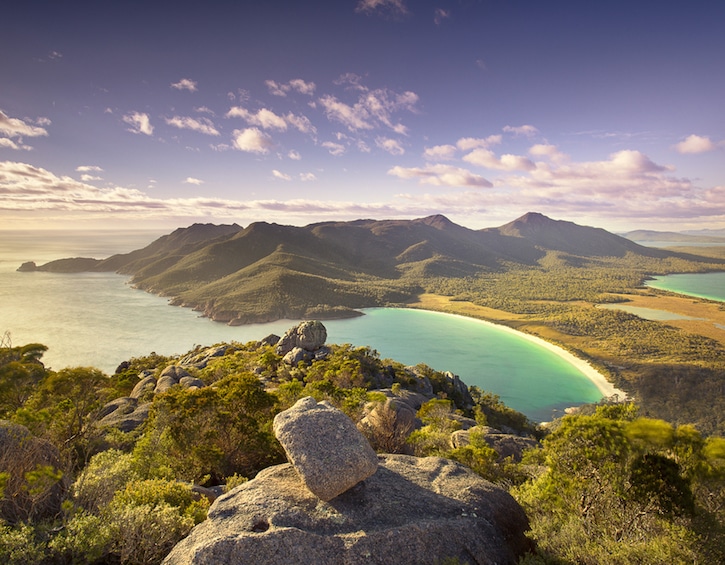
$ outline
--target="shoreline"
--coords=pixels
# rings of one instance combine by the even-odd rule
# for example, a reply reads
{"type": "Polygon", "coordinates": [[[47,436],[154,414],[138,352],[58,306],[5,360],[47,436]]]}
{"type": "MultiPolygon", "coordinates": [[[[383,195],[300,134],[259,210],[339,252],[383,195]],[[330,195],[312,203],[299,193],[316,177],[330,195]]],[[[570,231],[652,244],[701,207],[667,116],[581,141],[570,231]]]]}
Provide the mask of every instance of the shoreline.
{"type": "Polygon", "coordinates": [[[537,336],[512,328],[504,324],[495,323],[490,321],[475,317],[438,310],[432,310],[424,308],[412,308],[416,309],[475,321],[513,334],[523,338],[544,348],[558,356],[573,366],[592,382],[602,395],[602,398],[609,398],[616,395],[621,400],[627,400],[627,394],[610,383],[603,374],[593,367],[591,363],[575,355],[562,347],[537,336]]]}

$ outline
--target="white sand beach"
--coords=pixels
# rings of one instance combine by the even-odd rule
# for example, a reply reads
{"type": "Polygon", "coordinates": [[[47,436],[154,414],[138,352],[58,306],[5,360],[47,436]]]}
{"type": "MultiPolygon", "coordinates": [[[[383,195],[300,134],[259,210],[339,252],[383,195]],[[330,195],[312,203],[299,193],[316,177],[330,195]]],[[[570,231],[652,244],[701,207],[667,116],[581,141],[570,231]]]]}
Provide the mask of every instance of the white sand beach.
{"type": "Polygon", "coordinates": [[[628,397],[625,392],[618,389],[611,383],[606,378],[603,374],[598,371],[588,362],[578,357],[561,347],[551,343],[543,339],[524,332],[519,331],[504,325],[491,322],[458,314],[446,313],[448,315],[476,321],[517,335],[543,347],[565,360],[576,368],[588,378],[589,378],[602,394],[602,398],[609,398],[616,395],[620,400],[624,400],[628,397]]]}

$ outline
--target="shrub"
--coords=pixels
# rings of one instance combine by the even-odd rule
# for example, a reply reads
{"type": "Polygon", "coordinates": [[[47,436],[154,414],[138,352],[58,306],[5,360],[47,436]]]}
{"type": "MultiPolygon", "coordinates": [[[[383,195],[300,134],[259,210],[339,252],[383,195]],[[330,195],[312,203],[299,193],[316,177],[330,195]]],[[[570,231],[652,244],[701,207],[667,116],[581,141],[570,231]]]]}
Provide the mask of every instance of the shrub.
{"type": "Polygon", "coordinates": [[[41,562],[45,556],[46,550],[43,544],[36,539],[35,531],[30,525],[21,523],[14,527],[0,524],[0,555],[3,561],[3,565],[27,565],[41,562]]]}
{"type": "Polygon", "coordinates": [[[109,449],[94,456],[75,482],[72,488],[73,497],[77,505],[88,511],[97,511],[110,503],[116,492],[126,487],[129,482],[137,480],[141,478],[137,468],[137,464],[131,454],[114,449],[109,449]]]}

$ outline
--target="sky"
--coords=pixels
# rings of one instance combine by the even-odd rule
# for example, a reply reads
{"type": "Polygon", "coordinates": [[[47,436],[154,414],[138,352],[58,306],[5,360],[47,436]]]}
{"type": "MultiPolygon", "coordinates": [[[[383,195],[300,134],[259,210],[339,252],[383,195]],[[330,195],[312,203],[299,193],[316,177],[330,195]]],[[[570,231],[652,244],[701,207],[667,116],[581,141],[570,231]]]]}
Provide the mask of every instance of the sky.
{"type": "Polygon", "coordinates": [[[172,229],[198,222],[241,224],[262,221],[293,225],[359,219],[411,219],[439,213],[473,229],[502,225],[530,211],[618,232],[637,230],[725,229],[725,1],[418,0],[110,1],[11,0],[4,4],[0,37],[0,229],[172,229]]]}

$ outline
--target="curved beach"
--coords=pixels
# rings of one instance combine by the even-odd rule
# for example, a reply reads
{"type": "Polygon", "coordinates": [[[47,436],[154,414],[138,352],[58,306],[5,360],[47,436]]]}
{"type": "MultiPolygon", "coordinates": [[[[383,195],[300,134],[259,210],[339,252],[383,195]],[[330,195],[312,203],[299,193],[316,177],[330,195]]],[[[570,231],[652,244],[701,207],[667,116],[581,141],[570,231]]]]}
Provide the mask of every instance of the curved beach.
{"type": "Polygon", "coordinates": [[[628,397],[625,392],[618,389],[611,383],[606,378],[603,374],[598,371],[588,362],[580,358],[563,348],[541,338],[512,328],[503,324],[499,324],[495,323],[475,317],[441,311],[428,310],[432,312],[445,314],[451,316],[474,321],[514,334],[540,346],[555,354],[573,366],[589,379],[601,393],[603,398],[609,398],[616,395],[621,401],[628,397]]]}

